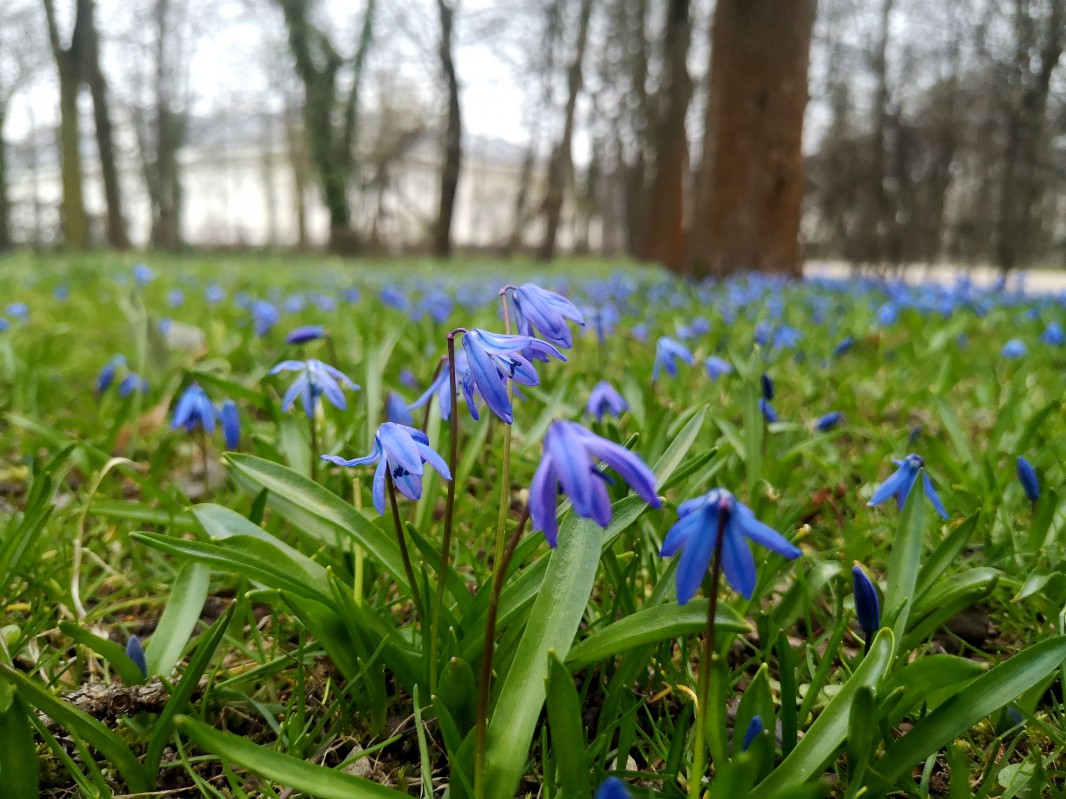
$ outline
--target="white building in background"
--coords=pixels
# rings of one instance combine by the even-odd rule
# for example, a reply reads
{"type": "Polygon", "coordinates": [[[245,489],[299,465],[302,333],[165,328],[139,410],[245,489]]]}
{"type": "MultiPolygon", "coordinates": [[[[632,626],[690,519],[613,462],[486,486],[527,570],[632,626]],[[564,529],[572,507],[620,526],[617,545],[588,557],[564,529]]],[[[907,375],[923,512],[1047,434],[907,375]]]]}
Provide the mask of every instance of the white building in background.
{"type": "MultiPolygon", "coordinates": [[[[182,193],[181,236],[192,247],[296,247],[299,243],[299,208],[302,193],[307,243],[314,247],[326,244],[329,219],[310,167],[302,192],[298,190],[293,160],[281,118],[240,116],[190,120],[187,142],[179,154],[182,193]]],[[[440,154],[434,135],[425,133],[411,136],[399,155],[384,165],[373,166],[371,153],[365,159],[362,189],[352,191],[353,224],[360,233],[391,253],[423,250],[436,217],[439,198],[440,154]]],[[[501,248],[512,236],[516,197],[520,187],[524,151],[502,140],[467,136],[453,224],[453,239],[457,247],[488,250],[501,248]]],[[[9,198],[11,203],[13,233],[16,243],[50,246],[61,243],[60,210],[62,183],[54,130],[31,140],[9,143],[9,198]]],[[[143,247],[149,244],[151,207],[135,149],[127,145],[120,154],[123,210],[133,246],[143,247]]],[[[85,202],[93,224],[94,242],[103,243],[105,204],[93,139],[84,137],[85,202]]],[[[576,231],[572,202],[566,202],[559,234],[560,250],[572,248],[576,231]]],[[[535,169],[529,191],[529,203],[536,206],[544,195],[544,172],[535,169]]],[[[539,241],[544,228],[539,216],[526,228],[522,243],[532,245],[539,241]]],[[[595,219],[580,236],[596,249],[601,235],[595,219]]]]}

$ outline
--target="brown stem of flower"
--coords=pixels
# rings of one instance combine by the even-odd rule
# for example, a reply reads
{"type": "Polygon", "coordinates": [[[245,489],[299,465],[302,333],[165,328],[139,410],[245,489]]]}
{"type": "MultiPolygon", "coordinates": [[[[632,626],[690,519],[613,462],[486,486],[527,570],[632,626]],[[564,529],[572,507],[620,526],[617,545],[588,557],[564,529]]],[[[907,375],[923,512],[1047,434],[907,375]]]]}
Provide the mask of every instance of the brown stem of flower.
{"type": "Polygon", "coordinates": [[[530,512],[527,504],[517,525],[508,541],[501,560],[493,563],[493,578],[487,614],[483,656],[478,687],[478,698],[475,735],[475,798],[480,799],[484,796],[485,761],[488,717],[488,707],[490,698],[495,638],[500,596],[502,592],[502,587],[510,562],[523,534],[530,512]]]}
{"type": "MultiPolygon", "coordinates": [[[[432,406],[432,398],[426,402],[423,422],[421,429],[424,433],[428,428],[429,418],[432,406]]],[[[436,381],[445,362],[450,362],[450,356],[446,356],[439,360],[431,379],[431,384],[436,381]]],[[[456,401],[455,394],[454,381],[453,379],[452,398],[452,406],[454,407],[456,401]]],[[[449,349],[449,353],[453,354],[454,346],[453,341],[449,349]]]]}
{"type": "Polygon", "coordinates": [[[405,534],[398,507],[394,483],[391,472],[387,466],[386,471],[386,480],[396,534],[406,575],[409,582],[411,594],[418,618],[424,623],[425,616],[406,540],[405,534]]]}

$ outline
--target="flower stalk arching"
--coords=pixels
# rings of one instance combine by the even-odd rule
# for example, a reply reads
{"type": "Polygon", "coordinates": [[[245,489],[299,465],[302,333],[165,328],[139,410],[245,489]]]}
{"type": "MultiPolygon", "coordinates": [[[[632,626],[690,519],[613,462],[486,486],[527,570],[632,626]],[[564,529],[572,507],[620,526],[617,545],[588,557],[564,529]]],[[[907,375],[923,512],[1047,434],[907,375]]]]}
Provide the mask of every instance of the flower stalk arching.
{"type": "MultiPolygon", "coordinates": [[[[439,632],[446,580],[446,572],[450,568],[451,546],[453,532],[454,510],[458,460],[458,442],[457,379],[455,363],[455,336],[465,332],[465,328],[456,328],[448,333],[446,337],[447,344],[451,405],[451,412],[449,416],[450,444],[449,451],[449,468],[453,478],[448,482],[441,550],[441,559],[437,577],[437,583],[429,631],[429,673],[430,695],[435,695],[437,683],[437,662],[439,647],[439,632]]],[[[428,408],[423,430],[428,425],[428,408]]],[[[439,371],[443,361],[438,366],[439,371]]]]}
{"type": "Polygon", "coordinates": [[[386,484],[399,548],[406,575],[409,582],[411,594],[419,620],[424,624],[426,617],[412,564],[401,517],[399,511],[391,468],[386,468],[386,484]]]}

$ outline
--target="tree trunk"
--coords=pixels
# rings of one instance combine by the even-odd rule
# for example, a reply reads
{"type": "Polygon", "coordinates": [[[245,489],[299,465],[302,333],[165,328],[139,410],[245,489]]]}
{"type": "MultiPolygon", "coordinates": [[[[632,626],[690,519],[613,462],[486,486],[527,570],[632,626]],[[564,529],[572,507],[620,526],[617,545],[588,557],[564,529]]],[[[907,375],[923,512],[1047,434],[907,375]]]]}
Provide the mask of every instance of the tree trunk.
{"type": "Polygon", "coordinates": [[[582,0],[574,58],[568,71],[568,96],[561,139],[552,154],[549,165],[548,186],[544,204],[546,223],[545,235],[537,254],[541,260],[550,260],[555,256],[556,243],[566,185],[571,180],[573,168],[571,147],[577,98],[582,86],[582,69],[593,0],[582,0]]]}
{"type": "Polygon", "coordinates": [[[684,197],[684,182],[688,167],[688,144],[685,123],[693,85],[686,65],[691,34],[690,0],[670,0],[664,44],[660,110],[655,132],[655,170],[649,197],[644,257],[648,260],[657,261],[677,272],[683,265],[685,240],[684,197]]]}
{"type": "Polygon", "coordinates": [[[688,256],[689,271],[696,276],[721,275],[745,269],[801,275],[798,235],[804,182],[802,147],[803,116],[808,96],[807,79],[810,42],[817,0],[719,0],[714,13],[710,67],[710,97],[706,118],[700,190],[688,256]]]}
{"type": "Polygon", "coordinates": [[[77,55],[82,59],[79,69],[80,75],[88,85],[92,97],[96,135],[107,210],[106,232],[108,244],[117,249],[128,249],[129,243],[121,203],[121,190],[116,163],[112,127],[108,105],[106,80],[99,63],[99,38],[95,22],[95,0],[77,0],[77,24],[84,32],[77,55]]]}
{"type": "Polygon", "coordinates": [[[458,80],[453,55],[453,23],[454,9],[447,0],[437,0],[441,30],[439,53],[443,75],[447,86],[447,119],[444,140],[444,158],[441,174],[441,187],[438,217],[434,233],[434,254],[441,258],[449,258],[452,253],[451,231],[462,158],[462,122],[458,80]]]}

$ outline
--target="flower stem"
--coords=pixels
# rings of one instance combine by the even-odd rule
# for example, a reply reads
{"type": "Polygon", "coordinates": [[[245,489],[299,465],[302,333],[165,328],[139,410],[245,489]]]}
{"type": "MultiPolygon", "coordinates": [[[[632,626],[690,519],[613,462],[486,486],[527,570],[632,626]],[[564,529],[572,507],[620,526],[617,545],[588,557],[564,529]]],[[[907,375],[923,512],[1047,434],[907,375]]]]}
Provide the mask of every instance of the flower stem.
{"type": "Polygon", "coordinates": [[[713,661],[717,658],[716,647],[716,614],[719,597],[721,558],[728,513],[724,508],[719,510],[718,533],[713,554],[711,570],[711,585],[704,639],[704,650],[701,657],[698,681],[698,698],[696,712],[696,723],[695,742],[692,768],[689,775],[688,795],[689,799],[699,799],[702,786],[702,781],[707,764],[705,746],[711,692],[710,687],[713,661]]]}
{"type": "Polygon", "coordinates": [[[421,597],[416,580],[410,557],[405,534],[398,507],[393,479],[390,471],[386,468],[386,479],[394,524],[405,572],[409,582],[412,598],[418,618],[424,622],[425,618],[421,601],[421,597]]]}
{"type": "MultiPolygon", "coordinates": [[[[457,377],[455,367],[455,336],[458,331],[452,331],[447,336],[448,357],[451,401],[451,412],[449,416],[450,441],[449,460],[449,468],[452,478],[448,483],[441,549],[441,560],[437,575],[437,584],[432,615],[430,622],[429,670],[430,697],[435,695],[437,680],[437,665],[439,642],[439,628],[446,583],[446,575],[450,565],[455,495],[455,482],[457,478],[458,443],[457,377]]],[[[426,419],[423,426],[424,431],[428,425],[428,417],[430,403],[427,404],[426,419]]],[[[436,368],[441,368],[443,361],[436,368]]]]}
{"type": "Polygon", "coordinates": [[[488,707],[490,698],[494,650],[499,603],[503,583],[510,562],[524,531],[530,512],[527,504],[515,529],[508,541],[501,560],[494,562],[491,591],[487,613],[483,655],[478,690],[475,737],[475,799],[483,799],[485,788],[485,763],[488,717],[488,707]]]}
{"type": "MultiPolygon", "coordinates": [[[[354,600],[357,606],[362,606],[364,599],[365,588],[364,583],[364,567],[365,553],[361,545],[354,544],[354,582],[353,586],[354,600]]],[[[353,505],[357,511],[362,512],[361,480],[357,477],[352,480],[353,494],[353,505]]]]}
{"type": "Polygon", "coordinates": [[[318,449],[317,430],[314,415],[308,415],[310,438],[310,477],[312,481],[317,481],[317,471],[318,449]]]}

